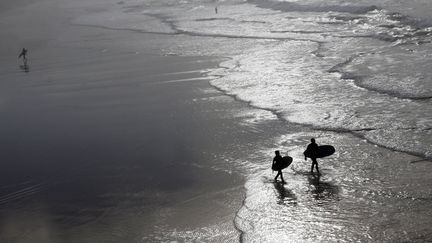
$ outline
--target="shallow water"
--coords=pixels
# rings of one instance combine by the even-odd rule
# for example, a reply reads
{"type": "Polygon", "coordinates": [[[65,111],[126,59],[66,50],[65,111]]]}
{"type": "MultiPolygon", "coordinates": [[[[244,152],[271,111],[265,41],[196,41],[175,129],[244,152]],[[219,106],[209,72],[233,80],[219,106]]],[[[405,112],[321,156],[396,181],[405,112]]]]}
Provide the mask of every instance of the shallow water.
{"type": "MultiPolygon", "coordinates": [[[[250,114],[231,114],[240,117],[239,124],[262,136],[252,141],[239,140],[234,150],[241,153],[216,154],[216,169],[240,171],[245,175],[247,195],[235,219],[236,228],[241,232],[241,239],[248,242],[325,242],[334,241],[347,242],[358,241],[373,242],[432,241],[432,231],[428,228],[432,221],[432,179],[430,179],[432,151],[432,124],[430,68],[432,25],[428,14],[432,8],[430,1],[421,0],[404,3],[397,1],[320,1],[166,1],[135,0],[118,2],[110,12],[88,12],[72,21],[75,25],[119,31],[130,31],[143,34],[149,33],[169,37],[158,40],[142,38],[145,45],[154,47],[166,55],[194,56],[223,56],[229,59],[221,62],[220,67],[209,74],[212,85],[254,108],[250,114]],[[333,144],[336,148],[337,154],[320,161],[321,176],[309,173],[310,161],[303,161],[302,153],[311,137],[316,137],[319,144],[333,144]],[[274,149],[279,149],[295,158],[293,164],[285,172],[286,186],[274,182],[269,166],[274,149]]],[[[156,239],[211,240],[209,235],[218,234],[217,230],[206,229],[203,237],[169,228],[161,228],[158,237],[166,233],[169,237],[156,239]]]]}
{"type": "Polygon", "coordinates": [[[163,4],[152,1],[133,1],[121,17],[112,18],[112,25],[104,16],[93,15],[91,20],[85,18],[77,19],[78,23],[98,23],[109,28],[154,32],[194,37],[194,43],[182,43],[166,53],[184,55],[197,54],[229,56],[230,60],[221,64],[224,68],[213,74],[224,76],[211,83],[219,88],[259,107],[272,110],[288,121],[326,129],[358,132],[372,142],[382,146],[428,158],[432,149],[430,100],[432,92],[429,68],[431,29],[428,24],[430,20],[419,10],[419,16],[404,14],[403,10],[423,9],[431,7],[427,1],[410,2],[406,6],[396,1],[387,1],[378,5],[370,1],[352,2],[328,1],[324,3],[320,1],[258,1],[240,2],[173,1],[163,4]],[[144,27],[135,23],[139,20],[146,23],[144,27]],[[218,15],[213,12],[215,5],[219,7],[218,15]],[[159,25],[151,24],[159,18],[159,25]],[[407,130],[415,136],[406,136],[407,130]]]}
{"type": "MultiPolygon", "coordinates": [[[[185,43],[180,47],[170,49],[171,54],[186,55],[194,53],[228,56],[231,60],[221,63],[221,68],[211,74],[219,78],[210,82],[225,92],[273,114],[255,119],[255,124],[259,129],[276,117],[284,122],[268,135],[267,143],[257,144],[250,148],[248,157],[232,166],[241,166],[247,177],[247,197],[236,218],[236,224],[243,233],[242,239],[249,242],[351,241],[431,241],[431,232],[428,227],[432,221],[430,209],[432,192],[430,188],[432,181],[429,177],[432,148],[432,124],[430,68],[431,21],[425,9],[432,9],[430,1],[412,1],[408,3],[393,1],[312,1],[230,1],[220,2],[182,1],[168,7],[158,6],[150,10],[143,8],[138,14],[158,13],[157,17],[177,35],[195,37],[194,43],[185,43]],[[321,161],[322,176],[309,174],[309,163],[302,160],[302,151],[311,137],[317,137],[318,143],[335,145],[338,154],[321,161]],[[267,165],[275,148],[282,149],[295,158],[293,165],[285,173],[288,185],[274,184],[267,165]],[[213,12],[218,5],[218,14],[213,12]]],[[[150,0],[146,6],[155,6],[150,0]]]]}

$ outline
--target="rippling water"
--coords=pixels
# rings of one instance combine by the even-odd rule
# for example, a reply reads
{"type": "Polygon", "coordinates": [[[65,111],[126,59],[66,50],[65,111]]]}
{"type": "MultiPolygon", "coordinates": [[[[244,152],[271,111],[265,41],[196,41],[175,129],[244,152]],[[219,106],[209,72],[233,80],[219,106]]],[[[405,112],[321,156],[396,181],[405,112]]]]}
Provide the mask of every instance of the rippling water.
{"type": "Polygon", "coordinates": [[[107,28],[175,35],[179,37],[175,46],[167,45],[162,48],[167,55],[213,55],[230,57],[228,61],[221,63],[221,68],[213,72],[213,85],[229,94],[249,103],[254,107],[268,111],[267,115],[260,114],[247,125],[260,128],[276,117],[282,121],[276,135],[269,135],[265,144],[253,144],[246,158],[227,165],[241,167],[248,178],[246,199],[235,220],[238,227],[243,233],[242,239],[250,242],[349,241],[432,241],[432,231],[428,228],[432,221],[432,195],[429,162],[432,158],[432,105],[431,60],[432,20],[429,15],[432,2],[425,0],[405,2],[393,0],[377,1],[308,0],[304,1],[184,1],[132,1],[121,7],[124,15],[111,22],[104,16],[95,15],[77,20],[78,24],[97,25],[107,28]],[[310,162],[304,162],[301,154],[311,136],[317,137],[318,143],[334,145],[339,153],[321,162],[323,174],[319,176],[308,173],[310,162]],[[274,148],[281,148],[295,158],[292,167],[285,173],[288,185],[273,184],[268,164],[274,148]]]}

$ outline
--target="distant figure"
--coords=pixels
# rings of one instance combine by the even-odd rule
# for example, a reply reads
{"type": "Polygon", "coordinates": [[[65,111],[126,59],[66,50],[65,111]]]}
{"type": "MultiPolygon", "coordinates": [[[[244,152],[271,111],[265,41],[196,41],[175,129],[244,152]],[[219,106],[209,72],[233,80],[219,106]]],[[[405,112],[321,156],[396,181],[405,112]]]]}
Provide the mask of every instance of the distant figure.
{"type": "Polygon", "coordinates": [[[218,9],[216,5],[215,10],[215,14],[218,14],[218,9]]]}
{"type": "MultiPolygon", "coordinates": [[[[279,151],[277,149],[275,152],[275,157],[273,159],[272,166],[273,168],[274,164],[283,164],[284,162],[282,156],[281,156],[279,151]]],[[[277,180],[277,179],[280,175],[282,183],[286,183],[285,182],[283,178],[282,171],[283,170],[279,169],[277,174],[275,178],[274,179],[276,182],[277,180]]]]}
{"type": "Polygon", "coordinates": [[[18,57],[19,58],[21,58],[22,56],[23,60],[24,65],[28,64],[27,63],[27,49],[25,48],[24,47],[18,57]]]}
{"type": "MultiPolygon", "coordinates": [[[[307,147],[306,151],[309,151],[310,157],[312,161],[311,169],[311,173],[313,173],[313,171],[314,165],[315,165],[317,172],[320,173],[318,168],[318,164],[316,159],[318,154],[319,148],[318,150],[318,145],[316,143],[314,137],[313,139],[312,137],[311,142],[307,147]]],[[[305,155],[305,160],[307,160],[307,158],[305,155]]]]}

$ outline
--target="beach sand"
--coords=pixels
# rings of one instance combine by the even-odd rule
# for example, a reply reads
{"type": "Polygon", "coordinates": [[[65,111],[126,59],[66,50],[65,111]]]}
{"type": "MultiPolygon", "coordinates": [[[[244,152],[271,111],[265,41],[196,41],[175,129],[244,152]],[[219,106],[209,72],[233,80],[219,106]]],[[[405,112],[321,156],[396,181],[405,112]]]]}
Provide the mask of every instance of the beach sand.
{"type": "MultiPolygon", "coordinates": [[[[235,144],[244,137],[245,130],[237,125],[242,116],[230,116],[248,108],[211,87],[205,74],[224,59],[216,57],[193,57],[163,56],[156,45],[162,36],[109,30],[72,25],[69,21],[82,11],[80,4],[92,4],[83,2],[71,7],[64,3],[41,1],[33,4],[15,6],[2,13],[1,24],[9,35],[2,36],[0,83],[2,121],[0,127],[1,155],[0,240],[6,242],[149,242],[181,239],[185,241],[192,239],[219,242],[238,241],[239,234],[234,225],[235,212],[240,208],[243,198],[243,176],[237,172],[218,167],[219,156],[228,152],[235,153],[235,144]],[[22,70],[17,55],[22,47],[29,49],[29,71],[22,70]]],[[[93,5],[92,12],[106,5],[101,3],[93,5]]]]}
{"type": "MultiPolygon", "coordinates": [[[[256,81],[252,87],[274,74],[295,74],[296,69],[277,69],[277,64],[295,60],[289,54],[280,56],[266,50],[280,46],[281,50],[294,50],[312,42],[272,39],[250,31],[255,28],[244,27],[247,33],[236,33],[235,27],[245,24],[262,25],[262,21],[243,19],[245,11],[263,13],[257,17],[276,14],[245,3],[227,3],[218,7],[219,29],[205,27],[217,18],[207,18],[210,12],[214,15],[214,6],[206,3],[197,7],[192,3],[179,7],[154,1],[155,8],[130,2],[97,0],[87,1],[22,1],[18,3],[4,2],[0,22],[3,31],[0,48],[0,162],[0,241],[13,242],[262,242],[372,241],[392,242],[430,239],[430,164],[428,160],[366,140],[368,130],[331,129],[312,125],[315,117],[295,117],[296,100],[288,107],[271,108],[280,98],[276,96],[261,96],[278,89],[294,92],[286,86],[273,86],[272,79],[258,91],[248,91],[247,81],[256,81]],[[312,136],[321,144],[333,144],[336,148],[336,155],[319,161],[321,176],[309,173],[310,161],[304,161],[302,153],[312,136]],[[275,149],[294,157],[294,162],[284,173],[287,185],[274,183],[270,163],[275,149]],[[27,70],[20,68],[21,62],[16,57],[23,46],[29,49],[29,65],[27,70]],[[284,108],[293,108],[293,113],[279,112],[284,108]],[[186,17],[185,8],[195,14],[186,17]],[[304,118],[305,122],[295,122],[297,118],[304,118]],[[237,23],[233,16],[241,17],[237,23]]],[[[316,58],[320,51],[319,44],[317,50],[298,50],[300,56],[316,58]]],[[[314,97],[299,90],[301,97],[314,97]]],[[[332,117],[340,117],[336,110],[332,117]]]]}

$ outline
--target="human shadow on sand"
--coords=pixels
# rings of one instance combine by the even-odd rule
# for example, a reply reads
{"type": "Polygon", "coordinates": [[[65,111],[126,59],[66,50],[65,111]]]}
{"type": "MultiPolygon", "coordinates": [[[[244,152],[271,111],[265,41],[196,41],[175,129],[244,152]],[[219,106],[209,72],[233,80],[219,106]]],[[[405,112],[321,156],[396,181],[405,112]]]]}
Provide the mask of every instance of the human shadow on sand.
{"type": "Polygon", "coordinates": [[[327,182],[321,180],[321,176],[316,174],[311,174],[309,175],[308,176],[308,180],[309,184],[313,186],[313,189],[309,192],[311,192],[315,200],[323,201],[327,201],[338,200],[339,196],[339,190],[338,186],[334,185],[333,183],[327,182]]]}
{"type": "Polygon", "coordinates": [[[277,198],[278,199],[277,203],[281,205],[287,205],[296,206],[297,204],[297,198],[293,192],[284,186],[284,183],[280,182],[275,182],[273,183],[275,188],[278,193],[277,198]]]}

